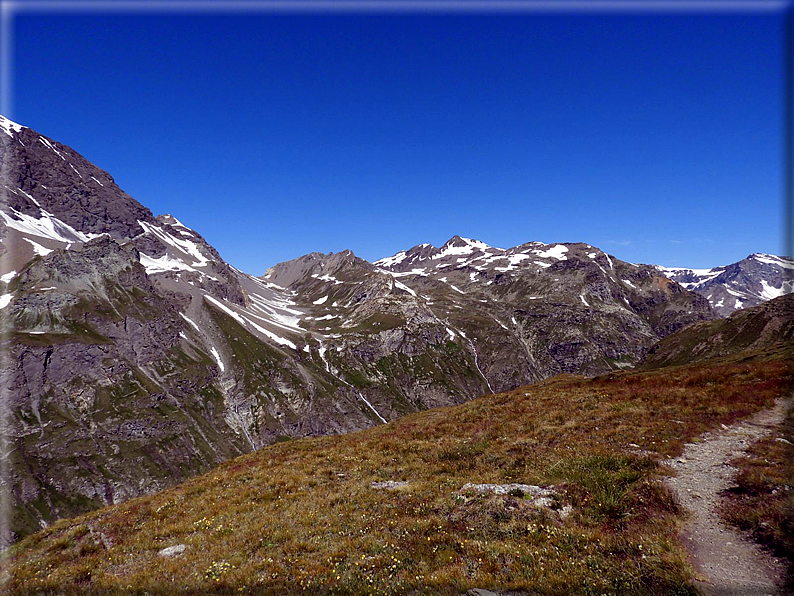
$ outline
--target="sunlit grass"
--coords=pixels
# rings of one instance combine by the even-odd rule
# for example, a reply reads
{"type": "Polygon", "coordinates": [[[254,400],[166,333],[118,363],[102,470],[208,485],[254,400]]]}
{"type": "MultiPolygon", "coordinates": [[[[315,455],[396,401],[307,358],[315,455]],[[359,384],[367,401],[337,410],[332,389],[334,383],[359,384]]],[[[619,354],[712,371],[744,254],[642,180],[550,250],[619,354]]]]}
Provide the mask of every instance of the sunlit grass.
{"type": "Polygon", "coordinates": [[[461,594],[474,587],[531,591],[540,594],[695,594],[689,584],[690,572],[676,537],[680,516],[675,503],[658,481],[662,459],[680,452],[682,444],[707,429],[769,407],[775,398],[790,391],[791,381],[783,361],[694,366],[639,373],[618,373],[591,379],[566,376],[456,406],[413,414],[383,426],[347,435],[286,441],[231,461],[207,474],[164,492],[60,522],[22,541],[6,561],[11,570],[10,593],[104,593],[367,594],[461,594]],[[559,502],[550,510],[536,508],[520,494],[482,495],[459,491],[465,483],[531,483],[556,487],[559,502]],[[158,556],[159,549],[185,543],[185,553],[172,559],[158,556]],[[408,481],[396,490],[373,490],[372,481],[408,481]],[[567,505],[574,509],[566,518],[554,510],[567,505]]]}

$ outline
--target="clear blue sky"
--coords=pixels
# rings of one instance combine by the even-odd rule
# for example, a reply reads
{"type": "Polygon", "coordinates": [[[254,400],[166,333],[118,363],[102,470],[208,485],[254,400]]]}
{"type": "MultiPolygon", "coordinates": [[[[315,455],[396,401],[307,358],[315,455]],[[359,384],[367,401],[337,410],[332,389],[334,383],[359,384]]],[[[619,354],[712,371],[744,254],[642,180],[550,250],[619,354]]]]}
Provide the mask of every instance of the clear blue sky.
{"type": "Polygon", "coordinates": [[[309,252],[350,250],[370,261],[426,241],[439,245],[456,233],[507,248],[530,240],[588,242],[626,261],[700,267],[729,264],[753,252],[782,253],[782,16],[778,14],[536,14],[523,12],[511,14],[20,14],[16,16],[12,119],[71,146],[114,176],[121,187],[156,213],[171,213],[205,236],[233,266],[258,275],[274,264],[309,252]]]}

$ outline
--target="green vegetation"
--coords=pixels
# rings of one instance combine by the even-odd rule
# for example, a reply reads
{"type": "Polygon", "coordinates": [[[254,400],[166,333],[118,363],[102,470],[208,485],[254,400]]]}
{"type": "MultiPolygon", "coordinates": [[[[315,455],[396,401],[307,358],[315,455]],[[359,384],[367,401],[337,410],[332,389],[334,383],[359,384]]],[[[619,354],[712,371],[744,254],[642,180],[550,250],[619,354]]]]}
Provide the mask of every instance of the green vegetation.
{"type": "Polygon", "coordinates": [[[695,594],[688,565],[676,537],[680,514],[658,477],[665,472],[658,461],[680,452],[683,444],[711,427],[729,423],[771,405],[775,398],[792,392],[791,370],[783,360],[757,360],[632,373],[618,372],[591,379],[568,375],[452,407],[411,414],[389,424],[342,436],[290,440],[235,459],[172,489],[60,522],[20,542],[7,556],[10,594],[161,594],[165,588],[186,594],[460,594],[471,588],[527,590],[537,594],[695,594]],[[551,509],[539,509],[518,492],[504,496],[463,493],[460,488],[466,483],[520,483],[554,486],[558,494],[551,509]],[[375,490],[370,483],[387,479],[409,482],[397,490],[375,490]],[[161,548],[185,544],[185,552],[172,558],[157,555],[161,548]],[[570,505],[567,517],[554,511],[570,505]]]}

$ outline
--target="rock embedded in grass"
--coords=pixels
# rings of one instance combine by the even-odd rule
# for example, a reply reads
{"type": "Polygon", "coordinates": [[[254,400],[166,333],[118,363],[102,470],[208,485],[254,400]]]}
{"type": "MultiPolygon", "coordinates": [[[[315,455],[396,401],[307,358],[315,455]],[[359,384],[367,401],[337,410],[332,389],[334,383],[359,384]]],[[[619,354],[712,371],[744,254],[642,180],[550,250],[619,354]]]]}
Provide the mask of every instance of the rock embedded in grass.
{"type": "MultiPolygon", "coordinates": [[[[498,495],[506,495],[524,497],[530,500],[532,505],[540,508],[553,509],[554,500],[559,498],[559,493],[551,488],[546,488],[534,485],[520,484],[479,484],[467,483],[460,489],[460,493],[473,492],[484,494],[490,493],[498,495]]],[[[569,505],[560,512],[562,517],[566,517],[571,513],[572,509],[569,505]]]]}
{"type": "Polygon", "coordinates": [[[552,497],[558,494],[552,489],[540,487],[540,486],[524,484],[480,484],[466,483],[459,491],[464,492],[471,491],[481,493],[492,493],[500,495],[512,494],[516,496],[523,496],[527,495],[536,498],[552,497]],[[519,491],[522,494],[518,495],[519,491]]]}
{"type": "Polygon", "coordinates": [[[182,554],[187,548],[185,544],[179,544],[172,546],[161,549],[158,553],[161,557],[169,557],[178,556],[182,554]]]}
{"type": "Polygon", "coordinates": [[[405,487],[409,484],[407,481],[390,481],[372,482],[370,485],[371,488],[376,489],[380,489],[393,490],[405,487]]]}

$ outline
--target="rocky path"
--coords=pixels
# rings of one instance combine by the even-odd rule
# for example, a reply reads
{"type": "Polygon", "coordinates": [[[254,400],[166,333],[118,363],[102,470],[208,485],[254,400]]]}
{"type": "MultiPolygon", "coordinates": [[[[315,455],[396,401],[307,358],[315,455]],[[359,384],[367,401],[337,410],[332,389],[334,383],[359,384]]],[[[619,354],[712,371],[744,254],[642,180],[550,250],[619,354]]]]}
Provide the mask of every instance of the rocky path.
{"type": "Polygon", "coordinates": [[[664,481],[691,515],[683,530],[683,540],[697,574],[697,587],[708,596],[776,596],[783,594],[779,586],[784,568],[782,563],[762,550],[743,535],[722,522],[717,512],[721,492],[728,488],[737,470],[729,464],[754,442],[771,432],[783,422],[787,406],[791,408],[791,399],[778,401],[775,407],[719,431],[703,435],[700,441],[687,444],[681,457],[666,462],[678,474],[664,481]]]}

